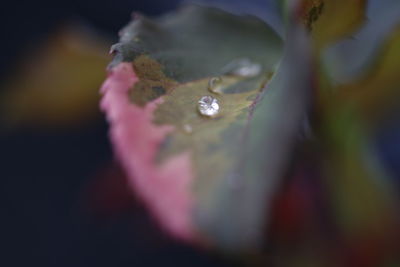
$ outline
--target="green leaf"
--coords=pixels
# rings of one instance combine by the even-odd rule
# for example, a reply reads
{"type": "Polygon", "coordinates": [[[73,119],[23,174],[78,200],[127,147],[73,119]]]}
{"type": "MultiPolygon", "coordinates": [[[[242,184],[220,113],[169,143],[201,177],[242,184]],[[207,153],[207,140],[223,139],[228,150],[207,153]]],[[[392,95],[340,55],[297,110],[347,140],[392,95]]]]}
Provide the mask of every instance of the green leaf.
{"type": "Polygon", "coordinates": [[[136,19],[122,30],[120,43],[113,46],[112,51],[117,54],[110,66],[114,66],[121,62],[132,62],[139,56],[145,54],[162,65],[166,76],[179,82],[185,82],[212,76],[222,75],[224,67],[231,62],[239,58],[247,58],[262,65],[264,72],[271,72],[281,55],[282,42],[278,35],[262,21],[253,17],[239,17],[214,9],[195,6],[188,6],[178,12],[163,16],[155,20],[151,20],[141,15],[136,15],[136,19]]]}
{"type": "MultiPolygon", "coordinates": [[[[291,156],[291,152],[307,109],[310,80],[309,46],[305,32],[300,28],[293,29],[282,61],[276,74],[270,79],[282,57],[282,43],[278,36],[261,21],[251,17],[239,17],[215,9],[196,7],[190,7],[176,13],[168,15],[153,21],[142,16],[138,17],[122,31],[121,42],[113,47],[115,57],[110,66],[114,68],[122,62],[132,62],[135,73],[139,79],[130,90],[130,99],[133,106],[146,108],[147,104],[161,100],[153,114],[153,124],[162,127],[173,126],[174,130],[165,137],[153,160],[153,168],[164,165],[172,158],[189,152],[194,177],[188,189],[193,198],[193,205],[189,215],[198,240],[216,245],[221,249],[231,251],[246,251],[261,246],[270,203],[291,156]],[[219,101],[221,109],[217,116],[210,118],[202,116],[197,110],[197,101],[204,95],[211,95],[219,101]],[[261,67],[260,72],[253,75],[244,75],[237,71],[243,64],[261,67]],[[215,77],[219,77],[218,92],[209,92],[209,82],[215,77]]],[[[146,179],[146,177],[135,177],[131,179],[146,179]]],[[[124,159],[129,164],[130,159],[124,159]]]]}
{"type": "MultiPolygon", "coordinates": [[[[269,214],[271,202],[283,177],[286,173],[298,135],[301,130],[308,108],[311,84],[310,59],[311,54],[309,41],[304,30],[301,26],[290,26],[288,34],[285,52],[277,71],[253,105],[242,134],[239,144],[234,152],[238,155],[233,173],[222,181],[216,189],[217,199],[210,203],[207,208],[210,212],[213,224],[206,225],[209,232],[216,236],[220,246],[234,250],[260,247],[265,238],[264,230],[269,221],[269,214]]],[[[228,144],[232,148],[232,143],[228,144]]]]}

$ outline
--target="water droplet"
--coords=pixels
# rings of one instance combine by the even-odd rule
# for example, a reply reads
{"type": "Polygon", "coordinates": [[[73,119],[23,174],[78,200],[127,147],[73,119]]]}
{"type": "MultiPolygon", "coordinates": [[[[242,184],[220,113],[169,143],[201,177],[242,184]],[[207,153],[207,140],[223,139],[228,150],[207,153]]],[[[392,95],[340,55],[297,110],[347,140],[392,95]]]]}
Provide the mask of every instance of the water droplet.
{"type": "Polygon", "coordinates": [[[209,117],[213,117],[216,116],[219,112],[220,107],[217,99],[210,96],[202,96],[198,102],[198,109],[201,115],[209,117]]]}
{"type": "Polygon", "coordinates": [[[222,78],[220,77],[214,77],[210,79],[208,85],[208,90],[213,93],[220,94],[222,94],[222,78]]]}
{"type": "Polygon", "coordinates": [[[193,129],[191,125],[187,124],[184,124],[183,127],[183,131],[188,134],[189,134],[193,133],[193,129]]]}
{"type": "Polygon", "coordinates": [[[245,77],[254,77],[258,75],[262,72],[262,65],[258,63],[254,62],[247,58],[242,58],[233,61],[227,65],[223,68],[223,72],[227,74],[235,75],[245,77]]]}

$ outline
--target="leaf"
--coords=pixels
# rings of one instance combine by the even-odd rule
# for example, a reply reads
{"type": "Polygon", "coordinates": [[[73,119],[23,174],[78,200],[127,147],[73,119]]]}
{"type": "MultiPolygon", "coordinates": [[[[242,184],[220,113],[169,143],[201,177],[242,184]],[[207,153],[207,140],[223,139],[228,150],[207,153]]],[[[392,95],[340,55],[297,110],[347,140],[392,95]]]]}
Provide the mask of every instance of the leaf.
{"type": "Polygon", "coordinates": [[[391,0],[370,0],[367,5],[366,14],[367,20],[360,30],[355,33],[351,38],[341,40],[326,49],[323,54],[323,63],[334,83],[339,84],[345,84],[359,79],[373,68],[376,62],[375,58],[379,57],[385,47],[387,40],[400,20],[400,2],[391,0]],[[384,16],[384,20],[381,19],[384,16]]]}
{"type": "MultiPolygon", "coordinates": [[[[371,21],[360,31],[361,35],[356,35],[356,40],[348,41],[355,43],[354,47],[347,47],[348,58],[340,63],[345,64],[353,59],[364,58],[364,61],[358,61],[358,73],[350,68],[344,68],[343,72],[350,70],[346,75],[347,80],[338,81],[337,76],[324,77],[326,84],[320,84],[320,95],[322,100],[319,104],[320,127],[318,135],[324,151],[324,178],[331,207],[332,222],[337,230],[336,237],[341,241],[341,245],[348,251],[355,252],[354,256],[342,256],[355,265],[365,265],[356,262],[377,262],[372,265],[381,265],[396,254],[389,250],[398,240],[397,232],[398,220],[396,211],[397,199],[389,172],[384,168],[384,164],[377,154],[374,145],[376,127],[380,122],[398,103],[399,90],[398,85],[399,79],[395,73],[399,66],[399,34],[398,27],[393,31],[392,29],[398,19],[395,12],[382,12],[381,14],[390,15],[391,19],[384,21],[371,21]],[[372,40],[376,43],[371,46],[368,40],[372,40]],[[357,50],[366,46],[366,50],[357,50]]],[[[331,57],[335,57],[337,50],[333,49],[331,57]]],[[[325,60],[324,64],[328,65],[333,63],[325,60]]],[[[387,7],[382,9],[388,11],[387,7]]]]}
{"type": "Polygon", "coordinates": [[[268,24],[281,35],[283,34],[283,22],[281,17],[279,16],[278,7],[276,0],[249,0],[245,1],[239,0],[190,0],[189,2],[223,9],[224,10],[238,15],[247,14],[255,16],[263,20],[268,24]]]}
{"type": "Polygon", "coordinates": [[[131,62],[140,55],[146,54],[163,66],[165,75],[178,82],[185,82],[222,74],[221,70],[229,63],[239,58],[245,58],[261,64],[265,72],[272,71],[274,65],[280,57],[280,53],[282,44],[280,38],[259,19],[248,17],[240,19],[232,15],[228,15],[216,10],[193,6],[188,6],[177,14],[164,15],[155,22],[136,13],[136,19],[121,31],[121,37],[120,42],[112,47],[112,52],[116,54],[110,66],[114,66],[121,62],[131,62]]]}
{"type": "Polygon", "coordinates": [[[328,45],[345,37],[349,37],[353,33],[365,22],[365,14],[366,0],[354,0],[350,1],[344,0],[303,0],[302,3],[301,12],[304,22],[310,30],[315,43],[315,46],[320,49],[328,45]]]}
{"type": "Polygon", "coordinates": [[[400,24],[394,31],[383,46],[381,51],[376,58],[372,68],[361,77],[353,82],[341,86],[337,89],[340,93],[340,99],[337,101],[343,103],[344,101],[352,103],[356,107],[366,120],[377,121],[385,114],[399,104],[400,90],[399,86],[400,80],[398,73],[398,69],[400,68],[400,24]]]}
{"type": "Polygon", "coordinates": [[[286,173],[298,135],[301,131],[308,107],[311,81],[310,64],[310,45],[302,27],[294,26],[289,31],[284,55],[277,71],[257,100],[252,105],[242,141],[236,151],[240,155],[236,163],[236,171],[231,178],[220,185],[216,195],[220,196],[219,201],[211,204],[209,208],[212,212],[215,223],[209,226],[210,230],[221,241],[220,246],[232,249],[245,249],[249,247],[260,247],[265,237],[263,231],[265,226],[269,221],[269,214],[272,197],[274,196],[281,179],[286,173]]]}
{"type": "Polygon", "coordinates": [[[322,125],[324,129],[320,136],[324,147],[326,164],[323,164],[324,180],[327,190],[327,196],[330,200],[332,221],[338,231],[336,236],[347,250],[363,253],[374,252],[370,255],[361,254],[352,256],[354,260],[366,262],[375,261],[379,265],[391,258],[397,258],[397,252],[390,250],[398,241],[398,218],[396,205],[397,197],[387,173],[382,163],[374,152],[372,134],[358,116],[358,112],[348,102],[329,110],[322,125]]]}
{"type": "Polygon", "coordinates": [[[361,74],[357,75],[347,82],[344,81],[340,82],[331,77],[335,75],[329,75],[330,77],[325,77],[325,83],[321,87],[325,86],[330,89],[324,88],[325,94],[321,94],[320,104],[323,109],[336,109],[336,106],[349,105],[357,113],[357,117],[361,119],[371,127],[379,125],[380,120],[394,110],[399,103],[400,90],[398,86],[399,78],[396,72],[400,66],[399,62],[400,58],[400,29],[398,24],[384,39],[379,42],[383,43],[376,50],[366,66],[364,66],[365,70],[361,74]]]}
{"type": "Polygon", "coordinates": [[[395,1],[385,0],[381,2],[369,1],[368,15],[372,20],[366,23],[356,35],[354,40],[341,41],[336,45],[331,47],[321,58],[319,74],[319,92],[317,104],[320,108],[321,114],[342,111],[336,107],[348,106],[354,114],[349,112],[349,116],[355,116],[366,124],[366,130],[370,130],[379,125],[380,121],[397,107],[399,94],[397,69],[399,68],[399,23],[398,12],[399,3],[395,1]],[[388,18],[384,21],[379,20],[384,14],[388,18]]]}
{"type": "Polygon", "coordinates": [[[273,79],[269,81],[282,55],[282,43],[278,36],[261,21],[250,17],[239,17],[214,9],[199,7],[191,7],[152,21],[142,16],[138,17],[121,32],[121,43],[113,46],[115,57],[110,66],[110,75],[102,89],[104,94],[102,104],[111,124],[111,136],[116,152],[131,179],[131,183],[166,229],[181,238],[213,244],[226,251],[244,251],[261,246],[270,200],[290,158],[291,150],[306,111],[309,80],[308,46],[305,35],[300,29],[296,29],[293,42],[286,49],[286,55],[273,79]],[[206,118],[197,112],[197,102],[203,95],[213,95],[220,103],[221,111],[215,118],[206,118]],[[259,75],[239,75],[232,70],[244,63],[262,67],[259,75]],[[209,80],[216,76],[220,77],[219,95],[208,91],[209,80]]]}

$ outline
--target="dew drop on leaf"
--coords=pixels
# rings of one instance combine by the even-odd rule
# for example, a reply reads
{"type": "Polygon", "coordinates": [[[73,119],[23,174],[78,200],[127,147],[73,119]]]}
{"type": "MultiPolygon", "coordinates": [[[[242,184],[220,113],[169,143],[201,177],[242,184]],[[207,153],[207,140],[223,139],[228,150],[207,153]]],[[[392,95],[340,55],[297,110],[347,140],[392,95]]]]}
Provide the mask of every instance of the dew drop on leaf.
{"type": "Polygon", "coordinates": [[[198,109],[201,115],[208,117],[212,117],[216,116],[219,112],[220,107],[217,99],[210,96],[202,96],[198,102],[198,109]]]}
{"type": "Polygon", "coordinates": [[[208,90],[213,93],[217,94],[221,94],[222,92],[222,78],[220,77],[212,77],[209,81],[208,86],[208,90]]]}
{"type": "Polygon", "coordinates": [[[183,127],[183,131],[187,134],[191,134],[193,133],[193,129],[191,125],[189,124],[184,124],[183,127]]]}

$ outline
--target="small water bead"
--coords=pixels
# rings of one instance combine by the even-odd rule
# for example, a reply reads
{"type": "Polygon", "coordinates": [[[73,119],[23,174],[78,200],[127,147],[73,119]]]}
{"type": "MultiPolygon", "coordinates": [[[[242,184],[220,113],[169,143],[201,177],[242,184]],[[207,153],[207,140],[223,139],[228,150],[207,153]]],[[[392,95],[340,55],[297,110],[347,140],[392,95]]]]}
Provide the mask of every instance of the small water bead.
{"type": "Polygon", "coordinates": [[[193,129],[191,125],[187,124],[184,124],[183,127],[183,131],[187,134],[191,134],[193,133],[193,129]]]}
{"type": "Polygon", "coordinates": [[[224,68],[225,73],[244,77],[254,77],[258,75],[262,72],[262,65],[258,63],[254,62],[247,58],[242,58],[233,61],[226,66],[224,68]]]}
{"type": "Polygon", "coordinates": [[[217,115],[219,113],[220,107],[217,99],[212,97],[213,96],[202,96],[198,102],[198,111],[199,111],[201,115],[208,117],[213,117],[217,115]]]}
{"type": "Polygon", "coordinates": [[[208,85],[208,90],[213,93],[218,94],[222,94],[222,78],[220,77],[214,77],[210,79],[208,85]]]}

